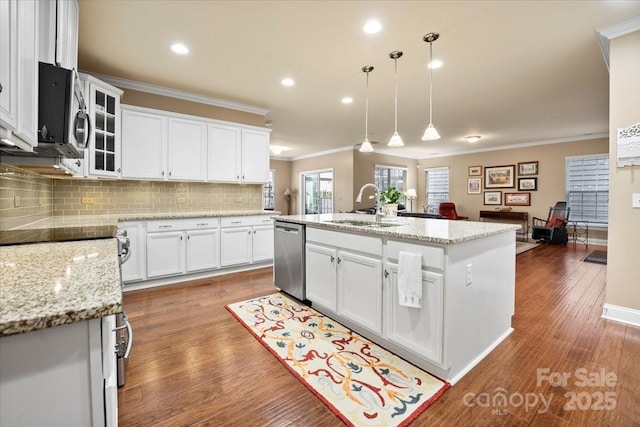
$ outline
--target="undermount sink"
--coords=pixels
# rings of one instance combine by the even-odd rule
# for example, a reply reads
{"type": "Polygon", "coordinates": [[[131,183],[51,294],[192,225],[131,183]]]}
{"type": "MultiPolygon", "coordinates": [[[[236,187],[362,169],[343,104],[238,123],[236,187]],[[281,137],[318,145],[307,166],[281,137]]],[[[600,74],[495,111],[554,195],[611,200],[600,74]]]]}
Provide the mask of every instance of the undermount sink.
{"type": "Polygon", "coordinates": [[[359,227],[378,228],[392,227],[405,225],[405,223],[397,222],[396,220],[392,221],[388,221],[376,222],[372,221],[350,220],[333,220],[328,222],[336,224],[347,225],[359,227]]]}

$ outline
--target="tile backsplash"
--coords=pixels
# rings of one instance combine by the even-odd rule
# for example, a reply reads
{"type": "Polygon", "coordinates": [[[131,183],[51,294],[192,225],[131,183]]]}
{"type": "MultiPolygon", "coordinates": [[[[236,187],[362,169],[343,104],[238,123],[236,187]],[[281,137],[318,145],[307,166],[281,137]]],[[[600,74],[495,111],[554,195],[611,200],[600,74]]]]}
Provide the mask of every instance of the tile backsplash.
{"type": "Polygon", "coordinates": [[[5,230],[40,220],[51,216],[53,211],[53,179],[45,177],[8,165],[0,164],[0,230],[5,230]]]}
{"type": "Polygon", "coordinates": [[[137,181],[120,180],[116,181],[88,179],[54,179],[39,175],[8,165],[0,164],[0,230],[6,230],[52,216],[91,215],[111,214],[216,211],[262,210],[262,184],[235,184],[137,181]]]}
{"type": "Polygon", "coordinates": [[[54,180],[53,202],[55,215],[84,215],[171,212],[192,212],[208,210],[219,211],[262,210],[262,185],[258,184],[247,185],[229,184],[173,182],[127,181],[73,180],[54,180]]]}

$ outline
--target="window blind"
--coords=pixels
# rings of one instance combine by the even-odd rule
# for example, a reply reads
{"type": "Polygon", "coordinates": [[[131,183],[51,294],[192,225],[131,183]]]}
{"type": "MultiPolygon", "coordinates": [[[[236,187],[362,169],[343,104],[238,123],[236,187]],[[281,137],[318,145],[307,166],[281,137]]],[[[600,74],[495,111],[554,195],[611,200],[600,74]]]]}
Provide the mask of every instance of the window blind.
{"type": "MultiPolygon", "coordinates": [[[[406,191],[407,168],[375,165],[375,185],[382,191],[383,191],[392,186],[402,193],[406,191]]],[[[404,195],[400,200],[404,202],[404,195]]]]}
{"type": "Polygon", "coordinates": [[[429,213],[438,213],[438,207],[441,202],[445,202],[449,200],[449,167],[440,167],[438,168],[427,168],[425,171],[426,206],[426,211],[429,213]]]}
{"type": "Polygon", "coordinates": [[[598,155],[576,156],[566,157],[566,185],[567,201],[570,208],[570,220],[585,221],[597,223],[608,224],[609,178],[609,154],[600,154],[598,155]]]}

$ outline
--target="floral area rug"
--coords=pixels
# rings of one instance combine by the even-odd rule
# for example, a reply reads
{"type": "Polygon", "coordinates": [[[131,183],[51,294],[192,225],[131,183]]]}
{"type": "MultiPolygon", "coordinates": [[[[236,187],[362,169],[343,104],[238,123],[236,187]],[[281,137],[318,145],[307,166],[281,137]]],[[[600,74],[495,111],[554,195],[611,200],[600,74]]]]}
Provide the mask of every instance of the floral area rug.
{"type": "Polygon", "coordinates": [[[316,311],[278,293],[246,301],[231,304],[226,307],[251,333],[338,416],[347,424],[357,426],[406,426],[449,388],[449,384],[432,376],[316,311]]]}

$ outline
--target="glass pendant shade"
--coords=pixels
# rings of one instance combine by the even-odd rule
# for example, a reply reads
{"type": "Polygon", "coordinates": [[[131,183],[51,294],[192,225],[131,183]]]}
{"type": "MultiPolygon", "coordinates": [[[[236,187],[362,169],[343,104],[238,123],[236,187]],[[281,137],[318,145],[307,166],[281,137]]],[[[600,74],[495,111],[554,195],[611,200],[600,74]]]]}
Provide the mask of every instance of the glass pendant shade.
{"type": "Polygon", "coordinates": [[[365,139],[361,145],[360,149],[358,150],[361,152],[373,152],[373,148],[369,140],[367,139],[365,139]]]}
{"type": "Polygon", "coordinates": [[[404,53],[400,51],[394,51],[389,54],[390,58],[394,60],[395,70],[395,112],[394,121],[395,125],[393,134],[387,145],[390,147],[401,147],[405,145],[397,130],[397,116],[398,110],[397,103],[398,99],[397,70],[397,61],[404,53]]]}
{"type": "MultiPolygon", "coordinates": [[[[432,83],[433,67],[429,67],[429,123],[421,139],[424,141],[430,141],[440,139],[440,136],[433,124],[432,115],[433,111],[432,102],[432,98],[433,92],[432,83]]],[[[430,50],[430,60],[429,64],[433,64],[432,43],[439,38],[439,33],[428,33],[423,37],[423,41],[428,42],[430,50]]]]}
{"type": "Polygon", "coordinates": [[[440,136],[436,129],[431,122],[429,124],[424,133],[421,139],[424,141],[428,141],[440,139],[440,136]]]}
{"type": "Polygon", "coordinates": [[[402,139],[398,132],[394,132],[388,144],[388,146],[393,147],[400,147],[404,146],[403,140],[402,139]]]}

